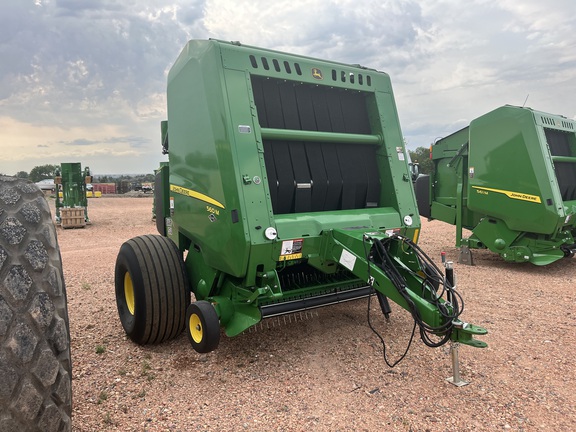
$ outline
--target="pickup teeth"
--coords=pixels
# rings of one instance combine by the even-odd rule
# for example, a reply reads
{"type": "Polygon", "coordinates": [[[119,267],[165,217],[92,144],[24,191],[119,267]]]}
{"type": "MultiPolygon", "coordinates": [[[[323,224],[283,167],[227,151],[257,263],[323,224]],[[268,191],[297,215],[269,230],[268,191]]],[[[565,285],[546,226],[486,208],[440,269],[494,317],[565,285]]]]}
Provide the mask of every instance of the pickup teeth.
{"type": "Polygon", "coordinates": [[[284,326],[317,318],[318,316],[318,312],[314,310],[310,311],[304,311],[278,316],[276,316],[264,319],[254,326],[250,327],[247,331],[249,333],[254,333],[259,331],[282,327],[284,326]]]}

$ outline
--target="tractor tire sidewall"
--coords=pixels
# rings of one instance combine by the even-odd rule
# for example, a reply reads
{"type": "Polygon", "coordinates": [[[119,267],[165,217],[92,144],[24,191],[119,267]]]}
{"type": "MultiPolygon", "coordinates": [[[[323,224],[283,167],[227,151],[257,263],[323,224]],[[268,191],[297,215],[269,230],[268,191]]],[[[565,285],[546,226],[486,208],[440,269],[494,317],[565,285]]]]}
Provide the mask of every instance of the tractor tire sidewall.
{"type": "Polygon", "coordinates": [[[142,344],[145,331],[144,323],[145,319],[144,313],[146,310],[146,299],[142,292],[143,282],[142,273],[135,253],[130,244],[124,243],[121,248],[118,255],[115,270],[115,284],[117,307],[121,323],[126,333],[134,342],[142,344]],[[131,314],[128,308],[125,296],[124,285],[126,272],[130,273],[134,289],[134,296],[135,306],[134,315],[131,314]]]}
{"type": "Polygon", "coordinates": [[[4,432],[13,431],[69,431],[71,427],[72,397],[72,367],[70,351],[70,336],[66,292],[56,230],[48,204],[42,192],[32,183],[22,179],[0,176],[0,430],[4,432]]]}

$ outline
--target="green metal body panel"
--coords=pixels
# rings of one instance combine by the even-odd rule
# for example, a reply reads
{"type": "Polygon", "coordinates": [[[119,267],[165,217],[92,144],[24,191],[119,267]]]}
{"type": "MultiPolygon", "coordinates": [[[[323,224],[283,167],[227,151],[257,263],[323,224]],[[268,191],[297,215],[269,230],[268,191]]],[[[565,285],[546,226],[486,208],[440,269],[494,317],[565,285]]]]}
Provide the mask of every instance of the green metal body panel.
{"type": "MultiPolygon", "coordinates": [[[[166,195],[156,203],[161,232],[173,239],[186,256],[185,263],[192,291],[196,298],[212,301],[228,336],[234,336],[260,321],[266,307],[282,307],[293,302],[368,286],[368,266],[361,233],[372,232],[382,239],[395,232],[416,241],[421,227],[389,75],[374,70],[224,42],[193,40],[186,45],[168,75],[168,122],[162,124],[162,142],[169,155],[169,174],[156,177],[166,195]],[[356,257],[356,266],[350,269],[339,262],[343,248],[356,257]]],[[[391,283],[382,272],[374,271],[374,277],[385,292],[391,290],[391,283]]],[[[423,313],[432,322],[438,322],[437,310],[423,313]]],[[[421,290],[422,278],[411,279],[415,292],[421,290]]]]}
{"type": "Polygon", "coordinates": [[[61,217],[61,208],[69,208],[84,207],[85,221],[89,222],[88,213],[88,202],[86,194],[86,184],[91,181],[90,169],[87,166],[83,171],[80,163],[61,163],[60,168],[56,173],[56,177],[55,182],[57,185],[55,205],[55,209],[56,221],[59,222],[61,217]]]}
{"type": "Polygon", "coordinates": [[[504,106],[473,120],[469,126],[437,142],[431,149],[436,170],[430,183],[430,217],[457,225],[457,246],[485,247],[499,254],[506,260],[519,262],[528,261],[540,265],[548,264],[572,253],[576,231],[576,149],[575,122],[563,117],[519,107],[504,106]],[[470,238],[462,238],[462,227],[472,231],[470,238]]]}

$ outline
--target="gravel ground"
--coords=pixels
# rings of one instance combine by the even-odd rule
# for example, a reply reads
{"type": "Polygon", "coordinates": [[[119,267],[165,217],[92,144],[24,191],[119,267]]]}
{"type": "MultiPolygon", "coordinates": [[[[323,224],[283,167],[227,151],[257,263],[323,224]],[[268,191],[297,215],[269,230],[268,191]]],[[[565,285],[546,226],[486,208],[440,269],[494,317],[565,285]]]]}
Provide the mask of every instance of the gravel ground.
{"type": "MultiPolygon", "coordinates": [[[[570,258],[542,268],[527,264],[509,264],[487,251],[474,251],[475,267],[455,265],[458,287],[467,305],[462,319],[489,329],[489,334],[481,338],[490,345],[486,350],[460,346],[460,371],[468,386],[455,387],[444,380],[452,374],[449,348],[428,349],[417,337],[403,362],[391,369],[384,362],[381,343],[367,325],[367,299],[339,305],[285,319],[265,321],[258,329],[231,339],[224,336],[218,350],[202,356],[191,348],[185,334],[163,345],[140,347],[126,339],[116,312],[113,275],[116,256],[121,244],[132,236],[156,232],[151,217],[152,198],[102,198],[89,200],[89,214],[93,224],[83,229],[57,230],[68,292],[73,368],[73,429],[77,431],[273,431],[338,431],[363,430],[434,431],[495,430],[532,431],[576,431],[575,361],[576,345],[574,338],[576,295],[574,285],[576,260],[570,258]]],[[[386,342],[386,354],[392,362],[405,351],[412,328],[411,316],[393,303],[391,320],[386,324],[374,300],[369,313],[386,342]]],[[[457,261],[453,227],[445,223],[423,221],[420,246],[439,263],[441,251],[446,251],[448,259],[457,261]]]]}

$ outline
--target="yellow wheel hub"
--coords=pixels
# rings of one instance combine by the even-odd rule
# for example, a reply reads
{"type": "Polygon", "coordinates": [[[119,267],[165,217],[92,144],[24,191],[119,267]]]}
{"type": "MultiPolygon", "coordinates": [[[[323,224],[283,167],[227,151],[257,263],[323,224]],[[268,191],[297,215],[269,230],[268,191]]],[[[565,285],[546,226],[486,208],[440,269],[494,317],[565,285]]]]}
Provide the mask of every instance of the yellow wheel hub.
{"type": "Polygon", "coordinates": [[[203,330],[201,322],[199,316],[196,314],[191,314],[189,320],[189,330],[193,340],[197,343],[201,342],[203,338],[203,330]]]}
{"type": "Polygon", "coordinates": [[[127,307],[131,315],[134,315],[135,311],[135,300],[133,283],[129,272],[126,272],[124,279],[124,294],[127,307]]]}

